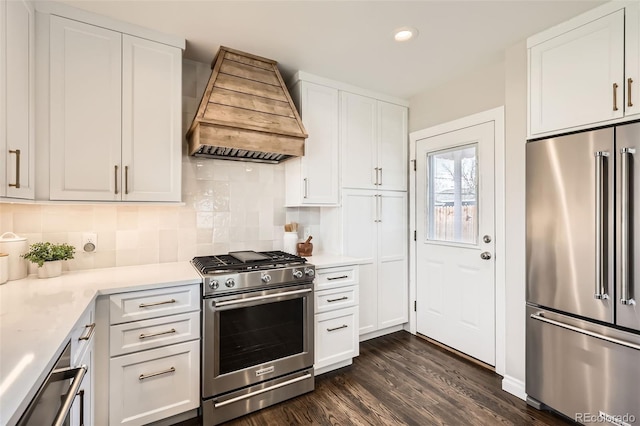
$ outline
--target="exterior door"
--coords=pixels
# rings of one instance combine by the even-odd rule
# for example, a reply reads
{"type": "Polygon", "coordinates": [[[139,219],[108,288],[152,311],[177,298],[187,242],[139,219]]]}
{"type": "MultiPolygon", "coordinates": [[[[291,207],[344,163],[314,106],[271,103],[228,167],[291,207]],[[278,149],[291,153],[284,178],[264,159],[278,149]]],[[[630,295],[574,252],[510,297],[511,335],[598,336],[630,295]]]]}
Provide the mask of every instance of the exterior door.
{"type": "Polygon", "coordinates": [[[417,332],[473,357],[489,365],[495,365],[495,314],[494,213],[494,122],[489,122],[419,140],[416,146],[417,271],[417,332]]]}

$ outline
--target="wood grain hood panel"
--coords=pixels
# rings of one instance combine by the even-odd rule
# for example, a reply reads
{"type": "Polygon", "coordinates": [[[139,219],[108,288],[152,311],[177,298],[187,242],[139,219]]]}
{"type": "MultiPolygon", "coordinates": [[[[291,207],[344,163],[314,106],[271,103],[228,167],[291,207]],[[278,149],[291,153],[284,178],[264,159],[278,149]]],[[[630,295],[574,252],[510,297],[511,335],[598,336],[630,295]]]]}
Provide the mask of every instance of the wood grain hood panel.
{"type": "Polygon", "coordinates": [[[304,144],[307,134],[300,117],[279,72],[275,61],[221,46],[213,62],[212,73],[195,117],[187,134],[190,155],[212,158],[247,161],[277,163],[290,158],[304,155],[304,144]]]}

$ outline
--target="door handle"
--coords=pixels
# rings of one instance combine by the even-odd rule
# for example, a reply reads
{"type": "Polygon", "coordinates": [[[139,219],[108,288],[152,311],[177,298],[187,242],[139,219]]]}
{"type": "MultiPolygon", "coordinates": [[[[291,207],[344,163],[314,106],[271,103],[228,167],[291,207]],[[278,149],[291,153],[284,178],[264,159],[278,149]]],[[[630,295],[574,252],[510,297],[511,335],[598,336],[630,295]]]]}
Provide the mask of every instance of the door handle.
{"type": "Polygon", "coordinates": [[[617,83],[613,83],[613,111],[618,111],[617,102],[617,93],[618,85],[617,83]]]}
{"type": "Polygon", "coordinates": [[[11,154],[15,154],[16,156],[16,183],[14,184],[9,183],[8,187],[14,187],[18,189],[21,187],[20,182],[20,170],[21,156],[21,152],[20,148],[15,150],[9,150],[10,155],[11,154]]]}
{"type": "Polygon", "coordinates": [[[493,257],[492,256],[490,252],[482,252],[480,255],[481,259],[484,260],[489,260],[493,257]]]}
{"type": "Polygon", "coordinates": [[[633,154],[635,154],[635,149],[631,148],[622,148],[621,151],[621,229],[620,237],[621,243],[621,252],[620,256],[621,268],[620,281],[621,279],[621,288],[620,303],[624,305],[632,305],[636,302],[631,298],[630,289],[630,261],[630,228],[631,198],[630,188],[631,186],[631,173],[629,161],[633,161],[633,154]]]}
{"type": "Polygon", "coordinates": [[[629,107],[633,107],[632,98],[632,86],[633,80],[632,78],[628,78],[627,83],[628,99],[627,106],[629,107]]]}
{"type": "Polygon", "coordinates": [[[606,232],[606,226],[603,215],[604,204],[605,184],[604,180],[605,178],[604,171],[606,159],[609,155],[609,152],[603,151],[598,151],[594,153],[596,162],[595,167],[595,200],[596,242],[595,265],[595,270],[596,276],[594,298],[599,300],[608,298],[605,285],[606,279],[606,268],[604,268],[604,263],[606,259],[606,243],[604,240],[606,232]]]}

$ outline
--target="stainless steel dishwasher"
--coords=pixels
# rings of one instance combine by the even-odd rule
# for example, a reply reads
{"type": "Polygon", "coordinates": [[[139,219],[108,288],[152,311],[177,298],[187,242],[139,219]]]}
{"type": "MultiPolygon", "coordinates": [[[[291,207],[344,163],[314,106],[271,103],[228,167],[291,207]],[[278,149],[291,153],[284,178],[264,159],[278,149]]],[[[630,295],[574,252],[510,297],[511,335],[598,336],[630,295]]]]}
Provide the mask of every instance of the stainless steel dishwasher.
{"type": "Polygon", "coordinates": [[[86,366],[73,367],[70,365],[71,355],[70,343],[68,343],[60,357],[19,421],[17,426],[40,426],[44,425],[61,426],[70,426],[69,413],[76,396],[80,396],[82,405],[82,395],[77,394],[87,370],[86,366]]]}

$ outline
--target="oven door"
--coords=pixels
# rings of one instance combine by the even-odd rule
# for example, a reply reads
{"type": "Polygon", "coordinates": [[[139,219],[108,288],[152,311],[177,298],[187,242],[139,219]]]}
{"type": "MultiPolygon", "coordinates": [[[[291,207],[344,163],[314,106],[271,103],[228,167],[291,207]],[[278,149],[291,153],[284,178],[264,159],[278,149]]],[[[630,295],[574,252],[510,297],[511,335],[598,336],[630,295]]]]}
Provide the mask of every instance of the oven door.
{"type": "Polygon", "coordinates": [[[313,282],[305,284],[203,299],[203,340],[202,367],[203,377],[202,384],[203,398],[207,398],[285,375],[292,372],[312,367],[314,360],[314,321],[313,282]]]}

